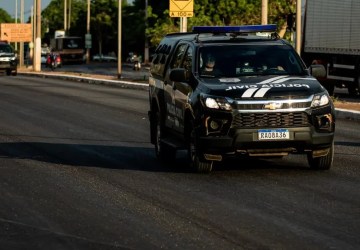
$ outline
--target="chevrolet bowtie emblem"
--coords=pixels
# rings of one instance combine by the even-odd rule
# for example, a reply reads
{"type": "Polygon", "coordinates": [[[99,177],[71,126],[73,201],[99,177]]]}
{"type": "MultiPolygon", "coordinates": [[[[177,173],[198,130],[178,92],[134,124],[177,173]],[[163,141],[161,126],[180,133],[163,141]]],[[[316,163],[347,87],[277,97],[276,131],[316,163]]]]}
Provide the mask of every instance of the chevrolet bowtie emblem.
{"type": "Polygon", "coordinates": [[[264,109],[274,110],[279,109],[281,109],[282,105],[282,103],[278,103],[272,102],[273,103],[269,103],[264,105],[264,109]]]}

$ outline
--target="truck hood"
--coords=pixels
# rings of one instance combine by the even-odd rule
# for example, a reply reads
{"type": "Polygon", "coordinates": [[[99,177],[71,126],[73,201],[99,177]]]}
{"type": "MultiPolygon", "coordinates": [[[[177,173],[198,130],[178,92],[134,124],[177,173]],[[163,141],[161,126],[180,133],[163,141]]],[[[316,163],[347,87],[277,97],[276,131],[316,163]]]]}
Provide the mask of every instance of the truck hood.
{"type": "Polygon", "coordinates": [[[235,99],[270,99],[274,98],[278,99],[298,98],[308,97],[314,94],[324,92],[325,90],[315,78],[311,76],[292,76],[286,75],[276,76],[272,75],[270,76],[251,76],[231,78],[211,78],[201,79],[207,89],[207,93],[211,95],[229,97],[235,99]]]}

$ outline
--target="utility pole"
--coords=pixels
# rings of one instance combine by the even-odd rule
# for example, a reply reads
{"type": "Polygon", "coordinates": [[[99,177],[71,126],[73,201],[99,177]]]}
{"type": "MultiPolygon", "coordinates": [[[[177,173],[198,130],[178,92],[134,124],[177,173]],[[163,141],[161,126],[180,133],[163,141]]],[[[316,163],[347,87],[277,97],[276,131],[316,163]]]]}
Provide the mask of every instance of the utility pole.
{"type": "MultiPolygon", "coordinates": [[[[15,23],[18,23],[18,0],[16,0],[15,3],[15,23]]],[[[15,44],[15,49],[17,52],[18,47],[17,49],[18,46],[16,45],[18,45],[16,41],[15,44]]]]}
{"type": "MultiPolygon", "coordinates": [[[[19,62],[20,67],[23,66],[24,62],[24,42],[20,42],[20,51],[19,49],[20,53],[19,58],[20,59],[19,62]]],[[[21,0],[20,11],[20,22],[23,23],[24,23],[24,0],[21,0]]]]}
{"type": "Polygon", "coordinates": [[[261,24],[264,25],[268,24],[268,0],[262,0],[262,11],[261,20],[261,24]]]}
{"type": "Polygon", "coordinates": [[[31,16],[30,16],[32,31],[32,40],[29,44],[29,50],[30,48],[29,55],[29,62],[33,62],[34,48],[35,35],[33,34],[35,34],[34,21],[34,6],[35,5],[31,6],[31,16]]]}
{"type": "Polygon", "coordinates": [[[299,55],[301,54],[301,14],[302,16],[301,9],[301,0],[297,0],[296,7],[296,50],[299,55]]]}
{"type": "Polygon", "coordinates": [[[67,25],[68,29],[70,29],[71,23],[71,10],[72,2],[73,1],[69,0],[69,6],[68,21],[68,27],[67,25]]]}
{"type": "Polygon", "coordinates": [[[145,44],[144,59],[144,63],[147,64],[149,63],[149,44],[148,37],[146,33],[146,30],[148,26],[148,15],[147,11],[148,5],[148,0],[145,0],[145,44]]]}
{"type": "Polygon", "coordinates": [[[41,0],[37,0],[36,5],[36,34],[35,47],[34,64],[34,68],[35,72],[40,72],[41,70],[41,0]]]}
{"type": "MultiPolygon", "coordinates": [[[[87,0],[87,35],[89,38],[90,34],[90,0],[87,0]]],[[[86,63],[89,64],[90,62],[90,50],[89,46],[86,50],[86,63]]]]}
{"type": "Polygon", "coordinates": [[[64,0],[64,31],[66,35],[67,32],[67,0],[64,0]]]}
{"type": "Polygon", "coordinates": [[[122,1],[120,0],[118,0],[118,57],[118,73],[117,75],[118,79],[121,79],[122,70],[121,57],[121,49],[122,35],[121,37],[122,29],[122,20],[121,22],[122,16],[122,1]]]}

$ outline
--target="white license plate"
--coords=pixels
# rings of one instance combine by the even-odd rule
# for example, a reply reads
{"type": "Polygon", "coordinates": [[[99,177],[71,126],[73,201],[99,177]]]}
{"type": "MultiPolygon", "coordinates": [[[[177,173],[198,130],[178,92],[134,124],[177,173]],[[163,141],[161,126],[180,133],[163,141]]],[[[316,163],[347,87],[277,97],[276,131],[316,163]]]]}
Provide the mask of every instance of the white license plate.
{"type": "Polygon", "coordinates": [[[258,130],[258,139],[261,140],[286,140],[290,139],[289,131],[286,129],[264,129],[262,130],[258,130]]]}

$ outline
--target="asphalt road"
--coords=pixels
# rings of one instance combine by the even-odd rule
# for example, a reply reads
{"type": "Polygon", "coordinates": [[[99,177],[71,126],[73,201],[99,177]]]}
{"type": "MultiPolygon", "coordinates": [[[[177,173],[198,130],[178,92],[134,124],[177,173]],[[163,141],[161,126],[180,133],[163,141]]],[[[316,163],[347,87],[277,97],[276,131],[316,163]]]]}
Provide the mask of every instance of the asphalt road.
{"type": "Polygon", "coordinates": [[[149,123],[147,119],[148,101],[146,91],[43,78],[0,76],[0,249],[244,249],[360,249],[360,147],[359,122],[337,119],[334,167],[328,171],[311,171],[307,166],[305,156],[290,156],[280,160],[247,160],[229,161],[217,166],[211,174],[205,175],[193,173],[186,165],[183,151],[178,154],[177,161],[169,165],[161,165],[155,160],[153,147],[149,143],[149,123]]]}

